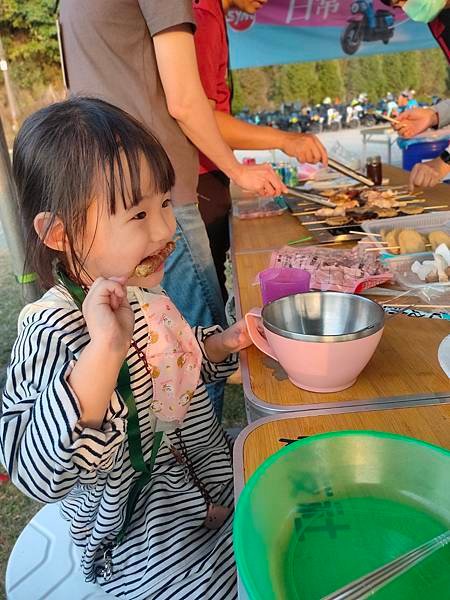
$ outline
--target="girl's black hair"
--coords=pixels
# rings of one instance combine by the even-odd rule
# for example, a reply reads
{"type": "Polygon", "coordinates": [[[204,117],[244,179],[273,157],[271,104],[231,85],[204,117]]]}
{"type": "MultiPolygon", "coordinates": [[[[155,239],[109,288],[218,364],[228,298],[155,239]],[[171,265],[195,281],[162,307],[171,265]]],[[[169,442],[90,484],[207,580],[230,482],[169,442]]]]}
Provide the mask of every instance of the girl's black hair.
{"type": "Polygon", "coordinates": [[[174,171],[167,155],[158,140],[136,120],[121,109],[99,99],[80,97],[76,97],[53,104],[34,113],[25,120],[15,140],[13,152],[13,172],[18,192],[21,217],[27,242],[25,272],[36,272],[43,287],[47,289],[55,283],[53,269],[55,258],[76,280],[81,281],[82,262],[75,252],[75,243],[85,231],[87,210],[93,196],[94,188],[100,177],[104,177],[107,196],[107,207],[110,215],[115,213],[118,201],[128,208],[139,203],[143,195],[140,188],[141,160],[145,159],[153,178],[153,189],[145,193],[166,193],[173,187],[175,179],[174,171]],[[34,228],[34,219],[40,212],[49,212],[52,216],[46,230],[51,230],[55,217],[59,217],[64,225],[69,250],[71,269],[64,253],[52,250],[41,241],[34,228]],[[131,184],[131,198],[127,190],[131,184]]]}

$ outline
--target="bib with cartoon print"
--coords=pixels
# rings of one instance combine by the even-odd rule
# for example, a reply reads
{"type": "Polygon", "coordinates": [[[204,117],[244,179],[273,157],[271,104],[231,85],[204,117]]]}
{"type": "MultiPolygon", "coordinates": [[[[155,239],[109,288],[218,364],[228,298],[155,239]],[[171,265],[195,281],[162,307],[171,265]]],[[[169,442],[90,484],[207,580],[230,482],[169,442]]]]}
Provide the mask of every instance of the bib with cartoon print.
{"type": "Polygon", "coordinates": [[[184,419],[199,381],[202,357],[200,348],[191,328],[173,303],[166,295],[153,293],[144,295],[141,290],[136,289],[136,295],[148,325],[148,340],[145,352],[146,359],[150,368],[153,386],[153,397],[150,408],[158,421],[168,423],[175,429],[184,419]]]}

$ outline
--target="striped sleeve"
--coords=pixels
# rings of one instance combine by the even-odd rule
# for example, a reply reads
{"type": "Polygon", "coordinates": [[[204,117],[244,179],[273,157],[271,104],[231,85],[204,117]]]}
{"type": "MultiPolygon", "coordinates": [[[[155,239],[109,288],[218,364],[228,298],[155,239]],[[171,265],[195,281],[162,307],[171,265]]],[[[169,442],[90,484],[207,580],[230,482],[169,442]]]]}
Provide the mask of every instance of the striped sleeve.
{"type": "Polygon", "coordinates": [[[67,381],[74,364],[74,355],[68,344],[87,337],[83,318],[78,311],[58,308],[36,313],[27,319],[13,348],[3,399],[2,414],[0,420],[0,456],[14,484],[27,495],[42,502],[58,501],[67,495],[76,483],[81,473],[96,470],[110,470],[114,462],[114,457],[124,438],[125,424],[122,418],[114,417],[103,424],[102,430],[79,427],[80,409],[79,402],[67,381]]]}
{"type": "Polygon", "coordinates": [[[215,363],[209,360],[206,353],[204,343],[208,337],[222,331],[221,327],[217,325],[209,327],[197,327],[193,328],[194,334],[200,346],[202,354],[202,365],[201,374],[205,383],[210,383],[228,378],[237,368],[238,362],[238,355],[235,353],[231,354],[226,360],[218,363],[215,363]]]}

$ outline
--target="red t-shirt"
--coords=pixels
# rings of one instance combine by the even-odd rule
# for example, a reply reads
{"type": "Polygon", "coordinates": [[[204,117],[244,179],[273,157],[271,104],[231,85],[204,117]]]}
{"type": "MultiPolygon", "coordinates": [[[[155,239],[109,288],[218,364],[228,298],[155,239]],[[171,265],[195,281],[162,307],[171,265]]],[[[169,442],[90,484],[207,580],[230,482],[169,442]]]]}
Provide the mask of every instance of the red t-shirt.
{"type": "MultiPolygon", "coordinates": [[[[193,9],[197,27],[194,37],[200,77],[206,94],[209,99],[215,101],[215,109],[230,114],[230,90],[228,86],[228,49],[225,20],[222,8],[221,0],[193,0],[193,9]]],[[[200,152],[199,156],[200,164],[200,174],[219,169],[218,167],[204,155],[200,152]]]]}
{"type": "Polygon", "coordinates": [[[433,35],[441,47],[449,63],[450,63],[450,9],[443,9],[436,19],[429,24],[430,29],[433,35]]]}

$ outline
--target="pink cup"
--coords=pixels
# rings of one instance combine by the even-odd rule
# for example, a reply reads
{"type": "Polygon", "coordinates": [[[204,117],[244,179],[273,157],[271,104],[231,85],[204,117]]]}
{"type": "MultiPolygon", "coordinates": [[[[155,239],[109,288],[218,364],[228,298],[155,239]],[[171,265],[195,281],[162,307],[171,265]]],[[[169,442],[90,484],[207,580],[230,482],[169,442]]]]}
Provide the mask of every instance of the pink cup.
{"type": "Polygon", "coordinates": [[[253,342],[261,351],[278,361],[285,370],[291,382],[298,387],[310,391],[325,393],[340,391],[353,385],[359,375],[371,358],[377,347],[383,333],[384,319],[383,309],[376,303],[361,296],[331,292],[310,292],[280,299],[262,309],[254,308],[245,315],[250,336],[253,342]],[[259,332],[258,327],[262,323],[264,336],[259,332]]]}
{"type": "Polygon", "coordinates": [[[308,292],[310,288],[310,273],[301,269],[295,268],[281,268],[273,267],[260,272],[259,277],[262,299],[264,305],[283,297],[298,293],[308,292]]]}

